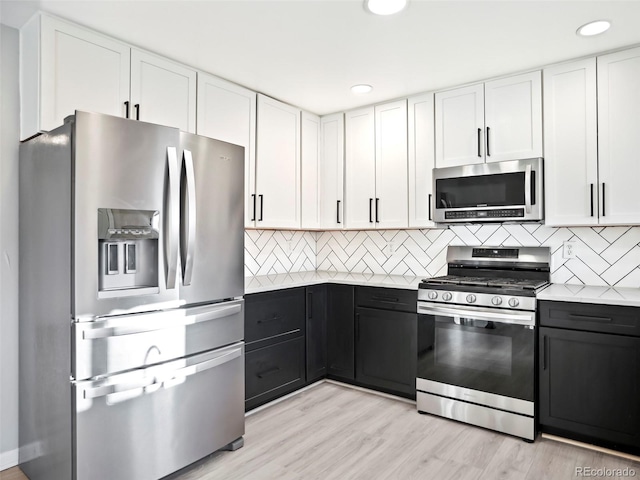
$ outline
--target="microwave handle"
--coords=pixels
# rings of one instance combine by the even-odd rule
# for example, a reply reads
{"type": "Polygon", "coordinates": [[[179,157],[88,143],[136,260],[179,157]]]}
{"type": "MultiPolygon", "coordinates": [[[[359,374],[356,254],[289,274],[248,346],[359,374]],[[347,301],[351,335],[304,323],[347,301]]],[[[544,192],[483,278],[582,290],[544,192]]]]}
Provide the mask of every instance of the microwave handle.
{"type": "Polygon", "coordinates": [[[527,214],[531,213],[532,203],[532,187],[531,183],[532,173],[532,167],[530,164],[525,167],[525,177],[524,181],[525,185],[524,184],[525,190],[524,188],[525,196],[525,210],[527,214]]]}

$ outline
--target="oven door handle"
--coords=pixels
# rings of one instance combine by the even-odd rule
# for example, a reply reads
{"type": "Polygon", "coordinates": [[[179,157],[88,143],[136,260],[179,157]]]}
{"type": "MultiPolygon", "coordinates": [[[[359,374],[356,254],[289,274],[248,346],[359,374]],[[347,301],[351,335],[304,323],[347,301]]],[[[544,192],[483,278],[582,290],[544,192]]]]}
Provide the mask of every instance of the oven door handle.
{"type": "Polygon", "coordinates": [[[455,308],[432,305],[424,305],[418,304],[417,311],[418,314],[438,315],[450,317],[467,317],[479,320],[483,320],[492,321],[498,323],[502,323],[515,324],[529,326],[535,326],[535,313],[531,312],[514,313],[513,311],[498,311],[486,309],[476,308],[455,307],[455,308]]]}

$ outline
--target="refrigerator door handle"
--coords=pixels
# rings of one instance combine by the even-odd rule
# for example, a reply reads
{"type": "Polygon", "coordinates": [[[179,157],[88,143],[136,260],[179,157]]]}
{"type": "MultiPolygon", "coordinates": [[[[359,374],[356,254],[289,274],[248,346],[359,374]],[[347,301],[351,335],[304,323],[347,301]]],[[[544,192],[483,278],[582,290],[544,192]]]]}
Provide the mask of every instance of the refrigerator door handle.
{"type": "Polygon", "coordinates": [[[186,209],[187,213],[183,220],[185,223],[186,234],[184,240],[185,244],[183,254],[183,285],[187,286],[191,284],[195,254],[196,230],[196,201],[195,178],[193,160],[191,151],[185,149],[183,153],[185,167],[186,185],[187,194],[186,209]]]}
{"type": "MultiPolygon", "coordinates": [[[[98,398],[117,393],[121,393],[142,388],[146,388],[154,386],[160,387],[165,382],[177,381],[201,372],[227,363],[241,356],[242,352],[242,348],[236,348],[233,350],[225,352],[215,357],[199,363],[185,367],[177,369],[167,375],[160,377],[153,375],[136,382],[119,383],[92,388],[83,389],[83,398],[88,399],[98,398]]],[[[156,388],[150,390],[156,391],[156,388]]]]}
{"type": "Polygon", "coordinates": [[[176,285],[176,279],[178,255],[179,233],[179,195],[180,183],[177,152],[175,147],[167,147],[167,158],[169,178],[168,197],[168,216],[166,214],[167,228],[165,228],[166,236],[165,244],[167,263],[167,276],[166,281],[167,285],[166,289],[174,289],[176,285]]]}
{"type": "Polygon", "coordinates": [[[146,317],[136,324],[89,329],[82,332],[82,339],[89,340],[145,333],[169,328],[185,326],[210,321],[227,317],[238,314],[242,311],[242,303],[237,304],[225,306],[204,312],[184,316],[178,321],[173,320],[174,315],[167,315],[168,321],[164,321],[160,318],[152,322],[146,317]]]}

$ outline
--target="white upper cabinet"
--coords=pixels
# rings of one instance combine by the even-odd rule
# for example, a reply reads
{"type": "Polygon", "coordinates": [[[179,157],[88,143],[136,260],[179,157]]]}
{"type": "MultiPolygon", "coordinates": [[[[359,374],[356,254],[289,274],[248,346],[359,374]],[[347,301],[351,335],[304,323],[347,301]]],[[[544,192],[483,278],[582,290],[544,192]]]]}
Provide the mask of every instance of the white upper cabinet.
{"type": "Polygon", "coordinates": [[[447,167],[484,162],[484,143],[482,139],[484,130],[484,93],[483,84],[479,84],[452,90],[436,93],[435,100],[436,167],[447,167]]]}
{"type": "Polygon", "coordinates": [[[596,58],[583,60],[554,66],[544,70],[544,102],[545,186],[545,224],[554,226],[577,225],[598,225],[598,166],[597,141],[596,58]]]}
{"type": "Polygon", "coordinates": [[[320,203],[319,199],[320,189],[320,117],[306,112],[302,112],[301,119],[301,225],[302,229],[316,229],[320,228],[320,203]]]}
{"type": "Polygon", "coordinates": [[[152,54],[135,49],[126,44],[73,24],[44,14],[37,14],[21,30],[21,138],[25,139],[41,131],[48,131],[61,125],[65,117],[81,110],[131,118],[179,128],[192,133],[196,132],[196,71],[152,54]]]}
{"type": "Polygon", "coordinates": [[[375,175],[376,179],[375,186],[376,197],[375,204],[375,218],[376,228],[408,228],[408,172],[407,149],[407,100],[397,101],[375,106],[375,153],[375,175]]]}
{"type": "Polygon", "coordinates": [[[375,217],[374,213],[376,169],[375,164],[375,134],[374,107],[366,107],[345,113],[345,227],[352,229],[364,229],[375,228],[375,217]]]}
{"type": "Polygon", "coordinates": [[[131,54],[131,107],[130,118],[143,121],[179,128],[180,130],[192,133],[196,133],[196,72],[188,68],[165,59],[133,48],[131,54]]]}
{"type": "Polygon", "coordinates": [[[368,107],[348,112],[345,117],[345,226],[351,229],[392,228],[408,228],[408,180],[407,145],[407,100],[402,100],[372,107],[368,107]]]}
{"type": "Polygon", "coordinates": [[[256,93],[227,81],[211,75],[199,72],[197,80],[198,85],[197,106],[197,134],[243,146],[245,150],[245,227],[255,227],[256,217],[255,172],[256,117],[256,93]]]}
{"type": "Polygon", "coordinates": [[[421,228],[434,226],[432,219],[433,186],[432,171],[435,164],[434,103],[434,95],[430,93],[408,98],[408,212],[410,228],[421,228]]]}
{"type": "Polygon", "coordinates": [[[636,159],[640,146],[640,118],[635,107],[640,104],[640,47],[551,67],[544,70],[544,87],[546,224],[557,226],[588,225],[631,225],[640,223],[640,197],[638,193],[638,179],[640,175],[640,163],[636,159]]]}
{"type": "Polygon", "coordinates": [[[640,105],[640,48],[632,49],[597,57],[599,182],[600,190],[600,224],[615,225],[640,224],[640,195],[639,191],[640,165],[638,158],[640,150],[640,115],[638,109],[640,105]]]}
{"type": "Polygon", "coordinates": [[[125,116],[126,110],[125,102],[129,101],[130,48],[125,44],[72,24],[38,13],[21,30],[20,37],[21,49],[21,139],[25,139],[42,131],[48,131],[62,125],[64,118],[79,110],[103,113],[118,116],[125,116]]]}
{"type": "Polygon", "coordinates": [[[321,150],[320,187],[320,227],[326,229],[339,229],[344,227],[344,114],[340,113],[321,117],[321,150]]]}
{"type": "Polygon", "coordinates": [[[445,167],[487,162],[542,157],[542,127],[541,72],[537,71],[489,82],[437,93],[435,97],[436,167],[445,167]]]}
{"type": "Polygon", "coordinates": [[[541,71],[528,73],[485,83],[485,157],[488,162],[542,157],[542,106],[541,71]]]}
{"type": "Polygon", "coordinates": [[[300,110],[296,108],[260,94],[257,96],[257,131],[256,172],[257,217],[256,228],[286,228],[295,229],[301,227],[301,191],[300,154],[300,110]]]}

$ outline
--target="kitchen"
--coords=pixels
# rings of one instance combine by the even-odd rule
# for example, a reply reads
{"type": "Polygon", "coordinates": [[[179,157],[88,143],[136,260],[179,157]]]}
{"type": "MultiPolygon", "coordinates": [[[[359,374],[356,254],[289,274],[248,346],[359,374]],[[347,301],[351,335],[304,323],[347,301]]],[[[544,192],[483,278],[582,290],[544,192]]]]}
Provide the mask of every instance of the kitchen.
{"type": "MultiPolygon", "coordinates": [[[[395,17],[375,17],[363,10],[361,2],[329,2],[331,7],[323,7],[317,2],[258,2],[235,7],[229,2],[211,2],[212,16],[228,15],[230,27],[249,21],[251,29],[257,31],[265,23],[281,33],[273,38],[281,43],[275,51],[292,55],[297,61],[284,61],[282,57],[268,59],[265,52],[258,52],[265,58],[252,60],[258,72],[271,71],[275,81],[255,75],[240,77],[246,62],[237,62],[250,43],[229,32],[237,51],[227,53],[213,47],[216,64],[206,63],[207,48],[195,48],[195,29],[189,29],[184,41],[191,41],[191,50],[174,38],[172,42],[154,44],[153,38],[162,38],[162,28],[183,9],[194,18],[195,5],[164,4],[165,12],[155,12],[159,22],[149,22],[157,31],[138,32],[133,26],[152,7],[145,2],[132,2],[126,5],[128,16],[109,3],[69,4],[46,2],[41,8],[108,36],[119,45],[124,41],[146,54],[140,47],[198,70],[197,97],[188,101],[200,101],[203,92],[211,92],[210,101],[214,102],[216,92],[233,87],[211,74],[251,88],[235,86],[236,90],[248,95],[260,92],[245,117],[258,126],[256,138],[235,137],[233,142],[248,145],[248,158],[259,164],[247,168],[245,192],[245,269],[247,297],[288,287],[309,288],[322,282],[375,287],[389,287],[387,276],[404,283],[390,286],[415,291],[421,279],[447,274],[447,246],[551,247],[550,281],[563,291],[548,300],[586,297],[592,303],[619,305],[638,305],[634,297],[624,298],[624,294],[638,289],[640,285],[638,230],[640,207],[624,182],[634,180],[633,171],[606,167],[606,149],[597,150],[595,131],[605,136],[606,124],[600,119],[605,107],[600,90],[596,99],[596,56],[600,66],[607,58],[640,42],[632,26],[638,15],[636,2],[569,2],[560,4],[562,12],[553,10],[552,2],[501,2],[464,9],[454,2],[411,2],[407,11],[395,17]],[[538,75],[537,82],[550,81],[536,88],[547,97],[537,99],[544,108],[544,122],[539,118],[539,150],[525,158],[545,157],[545,223],[469,224],[465,222],[445,228],[433,228],[428,198],[432,182],[424,180],[432,171],[415,158],[432,149],[439,167],[438,140],[417,138],[399,147],[408,160],[403,168],[377,161],[373,166],[362,158],[383,158],[385,149],[376,150],[376,138],[383,138],[376,129],[389,117],[393,126],[404,118],[410,141],[417,122],[432,118],[423,112],[446,104],[446,93],[460,85],[483,85],[485,101],[481,136],[471,138],[474,157],[478,151],[482,157],[499,153],[500,142],[491,137],[492,151],[487,153],[490,127],[494,136],[497,132],[486,119],[489,114],[489,87],[502,78],[531,73],[531,69],[555,74],[538,75]],[[315,137],[302,138],[302,172],[282,163],[276,171],[260,169],[262,161],[269,153],[260,154],[279,126],[297,132],[290,122],[300,113],[289,114],[292,104],[323,116],[303,113],[296,127],[304,134],[321,124],[325,133],[323,151],[335,153],[332,161],[345,163],[344,180],[337,178],[340,167],[315,172],[315,181],[321,174],[321,190],[304,188],[314,180],[314,172],[303,165],[317,165],[318,159],[306,153],[305,145],[315,137]],[[333,52],[340,50],[340,38],[327,34],[363,22],[363,38],[367,40],[348,52],[376,66],[377,55],[384,55],[384,76],[371,80],[350,74],[348,82],[331,94],[318,79],[328,67],[326,57],[312,55],[303,49],[315,49],[321,38],[333,52]],[[428,18],[435,23],[428,29],[437,41],[426,39],[418,43],[437,46],[428,51],[434,69],[415,60],[413,67],[395,68],[398,54],[413,37],[399,35],[405,46],[388,47],[391,35],[387,30],[395,18],[406,31],[428,18]],[[461,40],[445,36],[448,27],[454,37],[466,28],[471,29],[471,38],[484,38],[493,49],[500,49],[506,35],[521,39],[520,50],[493,55],[481,55],[488,50],[470,48],[468,53],[461,48],[461,40]],[[580,132],[567,126],[561,131],[541,131],[566,117],[551,117],[550,102],[563,100],[577,119],[582,113],[585,133],[580,147],[580,132]],[[579,92],[567,79],[572,76],[561,67],[569,64],[576,74],[589,76],[586,88],[592,93],[585,113],[577,110],[578,100],[567,92],[579,92]],[[526,20],[555,17],[559,19],[543,29],[558,29],[560,36],[533,34],[519,38],[516,19],[533,29],[526,20]],[[614,21],[610,32],[591,38],[578,37],[575,32],[580,25],[602,17],[614,21]],[[337,19],[338,25],[310,39],[308,45],[290,41],[292,36],[306,38],[304,34],[321,15],[337,19]],[[583,148],[580,170],[554,170],[553,155],[561,156],[569,149],[583,148]],[[351,85],[365,81],[374,85],[374,92],[354,97],[348,90],[351,85]],[[494,26],[489,11],[499,18],[498,5],[509,22],[494,26]],[[459,59],[446,77],[442,67],[448,58],[459,59]],[[435,13],[428,10],[434,4],[443,16],[438,27],[435,13]],[[398,178],[410,179],[401,190],[397,190],[398,178]],[[474,25],[473,18],[486,19],[485,26],[474,25]],[[567,286],[580,284],[602,288],[584,289],[567,286]],[[567,51],[553,52],[555,44],[566,46],[567,51]],[[572,181],[582,170],[586,171],[584,180],[572,181]],[[550,87],[563,88],[554,98],[550,87]],[[365,139],[360,144],[350,141],[358,135],[365,139]],[[274,215],[274,202],[284,197],[274,215]],[[449,43],[442,38],[450,39],[452,51],[444,55],[449,43]],[[285,29],[287,18],[293,25],[293,31],[285,29]],[[301,79],[290,68],[308,76],[301,79]],[[363,197],[363,203],[348,200],[363,197]],[[105,18],[105,24],[99,24],[97,18],[105,18]],[[436,91],[436,96],[420,93],[436,91]],[[625,188],[610,187],[612,182],[625,188]],[[606,290],[609,285],[621,290],[606,290]],[[332,186],[333,198],[326,188],[332,186]],[[272,95],[288,104],[273,100],[272,95]],[[583,60],[586,66],[576,66],[583,60]]],[[[45,116],[47,105],[22,107],[22,135],[14,123],[19,113],[17,68],[18,52],[16,27],[24,25],[35,10],[34,4],[3,2],[2,23],[13,14],[14,30],[3,26],[3,99],[2,110],[3,178],[2,225],[17,225],[17,202],[5,198],[17,198],[17,138],[25,139],[37,131],[58,127],[62,120],[45,116]],[[15,72],[15,79],[7,81],[6,71],[15,72]]],[[[2,348],[2,469],[17,464],[18,371],[4,366],[17,364],[18,353],[12,345],[17,343],[17,285],[17,239],[13,228],[2,229],[3,275],[2,348]]],[[[200,107],[187,117],[180,129],[220,128],[224,121],[205,116],[206,110],[200,107]]],[[[155,113],[134,97],[134,89],[126,87],[126,97],[130,104],[129,117],[139,116],[142,120],[155,113]]],[[[350,72],[351,58],[335,59],[335,70],[350,72]]],[[[247,418],[247,443],[249,438],[253,415],[247,418]]],[[[123,102],[117,105],[119,115],[125,115],[123,102]]],[[[602,68],[598,73],[598,89],[602,83],[602,68]]],[[[446,422],[454,432],[459,424],[446,422]]],[[[245,449],[224,456],[243,455],[245,449]]],[[[313,395],[311,389],[302,393],[300,397],[313,395]]],[[[300,137],[298,133],[292,141],[295,146],[300,137]]],[[[533,445],[546,445],[539,438],[533,445]]],[[[300,344],[302,336],[290,339],[300,344]]],[[[148,56],[139,64],[148,65],[148,56]]],[[[449,459],[454,455],[448,451],[444,456],[449,459]]],[[[376,72],[364,70],[370,76],[376,72]]]]}

